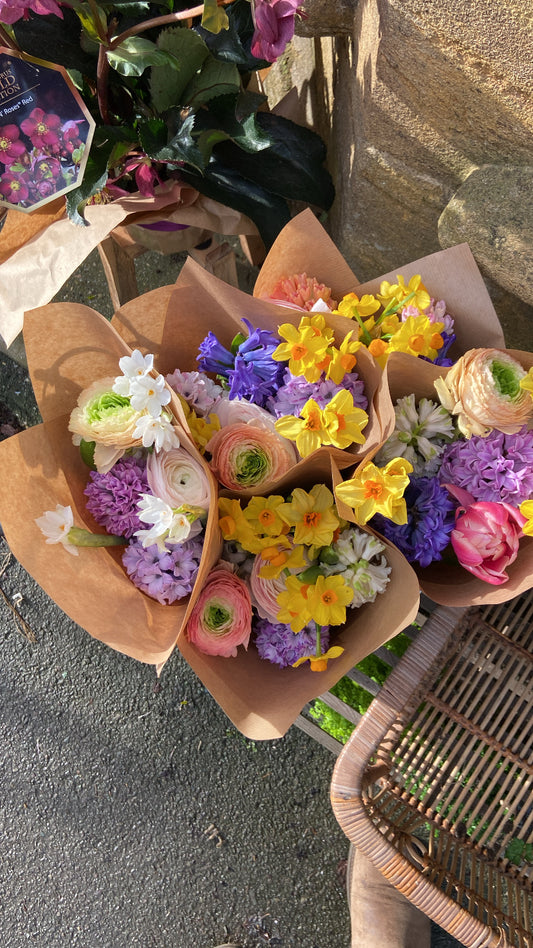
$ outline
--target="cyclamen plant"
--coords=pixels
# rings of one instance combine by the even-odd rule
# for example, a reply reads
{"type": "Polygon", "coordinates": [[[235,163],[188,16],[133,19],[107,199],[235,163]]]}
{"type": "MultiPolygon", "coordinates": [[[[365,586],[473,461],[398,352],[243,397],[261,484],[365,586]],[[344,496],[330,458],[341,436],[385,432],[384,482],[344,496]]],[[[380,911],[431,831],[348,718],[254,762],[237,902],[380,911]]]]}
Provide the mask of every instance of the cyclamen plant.
{"type": "MultiPolygon", "coordinates": [[[[251,88],[249,80],[253,73],[278,59],[294,35],[295,17],[302,15],[297,0],[212,0],[190,8],[173,0],[147,5],[70,0],[0,0],[0,28],[3,44],[44,60],[50,59],[67,69],[97,125],[82,183],[67,195],[67,210],[71,218],[81,224],[86,201],[108,202],[123,193],[138,190],[144,195],[154,194],[154,189],[169,179],[184,183],[253,219],[268,247],[291,216],[288,202],[294,199],[327,210],[333,199],[333,182],[323,165],[326,147],[316,133],[261,109],[267,98],[251,88]]],[[[30,187],[20,168],[4,183],[11,196],[30,187]]],[[[8,129],[5,153],[17,151],[8,129]]],[[[62,131],[66,148],[73,130],[62,131]]],[[[54,157],[46,142],[45,155],[54,157]]]]}

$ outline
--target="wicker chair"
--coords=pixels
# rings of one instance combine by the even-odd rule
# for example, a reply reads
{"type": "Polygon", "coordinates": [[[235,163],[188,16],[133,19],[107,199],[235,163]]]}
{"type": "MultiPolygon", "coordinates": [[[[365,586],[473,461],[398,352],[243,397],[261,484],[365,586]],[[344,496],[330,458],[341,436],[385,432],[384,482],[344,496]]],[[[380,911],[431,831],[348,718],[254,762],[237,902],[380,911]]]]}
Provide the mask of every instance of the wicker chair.
{"type": "Polygon", "coordinates": [[[339,756],[334,769],[330,795],[335,815],[346,835],[407,898],[455,938],[470,948],[533,948],[533,596],[531,592],[508,603],[468,610],[438,607],[389,677],[339,756]]]}

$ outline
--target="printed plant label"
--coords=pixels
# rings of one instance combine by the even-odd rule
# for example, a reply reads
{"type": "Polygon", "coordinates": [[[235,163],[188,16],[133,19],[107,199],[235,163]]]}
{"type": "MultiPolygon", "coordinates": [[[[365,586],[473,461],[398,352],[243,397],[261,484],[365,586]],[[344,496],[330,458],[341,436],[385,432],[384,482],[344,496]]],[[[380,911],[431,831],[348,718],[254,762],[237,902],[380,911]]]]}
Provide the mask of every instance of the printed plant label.
{"type": "Polygon", "coordinates": [[[30,212],[81,184],[95,124],[83,101],[63,68],[37,59],[18,56],[16,52],[0,47],[0,205],[30,212]]]}

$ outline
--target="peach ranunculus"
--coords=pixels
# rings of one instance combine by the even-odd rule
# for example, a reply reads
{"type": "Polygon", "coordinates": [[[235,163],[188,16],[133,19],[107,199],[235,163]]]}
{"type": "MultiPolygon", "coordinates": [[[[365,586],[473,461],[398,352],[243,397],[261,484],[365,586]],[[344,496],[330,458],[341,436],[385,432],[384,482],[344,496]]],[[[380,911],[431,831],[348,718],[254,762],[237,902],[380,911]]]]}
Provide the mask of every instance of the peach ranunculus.
{"type": "Polygon", "coordinates": [[[104,378],[95,381],[80,393],[77,405],[70,414],[69,429],[74,435],[74,443],[79,444],[82,440],[95,443],[95,463],[100,473],[106,473],[128,448],[142,445],[142,436],[133,436],[139,420],[144,413],[133,409],[128,398],[113,392],[114,378],[104,378]]]}
{"type": "Polygon", "coordinates": [[[517,558],[520,539],[526,519],[518,509],[506,503],[476,502],[470,493],[453,485],[444,485],[461,504],[456,513],[455,526],[451,533],[451,543],[460,564],[477,578],[492,585],[500,585],[508,581],[509,577],[505,570],[517,558]]]}
{"type": "Polygon", "coordinates": [[[242,645],[247,649],[251,632],[252,612],[251,598],[245,582],[235,575],[227,564],[219,564],[208,576],[206,583],[195,604],[188,621],[186,633],[189,641],[206,654],[224,657],[236,657],[238,646],[242,645]]]}
{"type": "Polygon", "coordinates": [[[520,363],[503,350],[481,348],[468,350],[448,371],[444,378],[436,379],[434,384],[442,405],[457,417],[458,427],[467,439],[474,435],[486,436],[494,428],[507,434],[514,434],[532,418],[533,402],[529,394],[519,384],[527,374],[520,363]]]}
{"type": "Polygon", "coordinates": [[[182,447],[167,451],[149,454],[147,460],[147,479],[152,493],[164,501],[172,508],[177,508],[184,505],[208,510],[210,501],[210,488],[207,476],[200,462],[194,458],[182,447]]]}
{"type": "Polygon", "coordinates": [[[252,489],[265,490],[285,474],[297,461],[297,455],[293,445],[268,427],[251,422],[231,424],[216,433],[208,442],[207,451],[211,453],[210,466],[215,476],[226,488],[238,491],[252,489]]]}

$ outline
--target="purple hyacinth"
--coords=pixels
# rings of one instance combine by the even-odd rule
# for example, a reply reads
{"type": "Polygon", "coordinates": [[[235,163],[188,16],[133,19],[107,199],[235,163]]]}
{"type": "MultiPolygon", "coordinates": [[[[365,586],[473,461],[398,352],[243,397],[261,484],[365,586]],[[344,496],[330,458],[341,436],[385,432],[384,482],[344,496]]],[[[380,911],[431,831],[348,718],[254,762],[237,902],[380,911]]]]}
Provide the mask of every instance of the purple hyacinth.
{"type": "Polygon", "coordinates": [[[90,480],[84,492],[88,499],[86,506],[97,522],[105,528],[108,533],[130,538],[135,531],[143,527],[137,513],[137,501],[142,493],[151,493],[146,476],[146,459],[133,456],[125,456],[117,462],[108,473],[91,472],[90,480]]]}
{"type": "Polygon", "coordinates": [[[212,372],[227,378],[228,371],[234,367],[234,355],[224,347],[219,341],[213,332],[209,332],[206,337],[199,346],[198,366],[200,371],[205,372],[212,372]]]}
{"type": "Polygon", "coordinates": [[[316,383],[310,383],[302,376],[294,377],[288,369],[284,370],[283,383],[273,397],[269,399],[266,405],[267,410],[279,417],[292,414],[299,415],[309,398],[313,398],[322,410],[339,390],[345,389],[352,394],[354,405],[364,410],[368,408],[368,401],[364,392],[364,384],[356,372],[345,374],[341,385],[337,385],[331,380],[323,378],[316,383]]]}
{"type": "MultiPolygon", "coordinates": [[[[308,626],[295,634],[287,624],[273,623],[266,619],[259,618],[254,621],[255,643],[260,657],[283,668],[293,665],[300,658],[314,655],[316,650],[316,629],[308,626]]],[[[329,626],[321,627],[321,648],[322,654],[327,651],[329,644],[329,626]]]]}
{"type": "Polygon", "coordinates": [[[281,341],[274,333],[268,330],[255,329],[247,319],[243,317],[242,322],[246,325],[249,336],[240,343],[236,351],[234,368],[227,373],[230,386],[229,398],[244,398],[264,408],[267,399],[276,392],[282,380],[284,372],[284,364],[274,360],[272,356],[281,341]]]}
{"type": "Polygon", "coordinates": [[[135,540],[124,550],[122,561],[131,581],[142,591],[163,604],[170,604],[183,598],[192,591],[201,559],[203,547],[203,537],[195,537],[181,544],[174,544],[169,551],[161,552],[155,544],[145,549],[139,541],[135,540]]]}
{"type": "Polygon", "coordinates": [[[445,488],[441,487],[436,478],[411,476],[409,484],[404,493],[407,509],[408,522],[401,526],[380,515],[374,516],[369,524],[398,547],[410,563],[417,563],[422,567],[426,567],[433,561],[442,559],[442,551],[448,546],[450,534],[454,525],[456,503],[445,488]]]}
{"type": "Polygon", "coordinates": [[[524,426],[516,434],[507,434],[494,430],[486,437],[473,435],[469,440],[455,442],[447,446],[443,452],[439,478],[441,484],[450,483],[467,490],[477,501],[504,502],[516,507],[533,495],[533,431],[524,426]]]}

